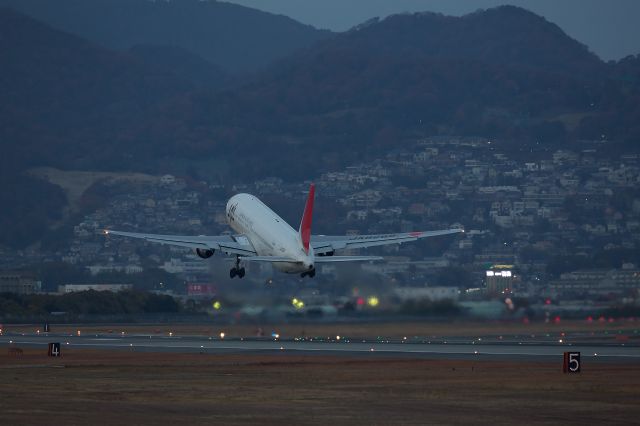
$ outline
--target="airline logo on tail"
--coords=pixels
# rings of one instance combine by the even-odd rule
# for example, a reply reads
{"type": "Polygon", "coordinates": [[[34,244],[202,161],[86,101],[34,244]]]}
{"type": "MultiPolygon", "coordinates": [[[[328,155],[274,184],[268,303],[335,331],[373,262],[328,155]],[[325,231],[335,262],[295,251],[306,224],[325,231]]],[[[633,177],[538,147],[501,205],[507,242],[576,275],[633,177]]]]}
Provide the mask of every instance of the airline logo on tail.
{"type": "Polygon", "coordinates": [[[314,201],[315,189],[315,185],[312,183],[310,186],[308,197],[305,206],[302,219],[300,224],[299,233],[300,237],[305,253],[309,254],[310,241],[311,237],[311,230],[314,201]]]}

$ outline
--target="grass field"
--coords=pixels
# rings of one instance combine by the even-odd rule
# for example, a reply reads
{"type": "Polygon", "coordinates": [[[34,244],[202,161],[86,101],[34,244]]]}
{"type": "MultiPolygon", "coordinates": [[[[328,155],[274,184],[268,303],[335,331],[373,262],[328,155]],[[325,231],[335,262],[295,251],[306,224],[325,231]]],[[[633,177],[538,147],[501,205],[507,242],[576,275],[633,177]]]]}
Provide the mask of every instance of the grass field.
{"type": "Polygon", "coordinates": [[[584,364],[580,375],[563,375],[559,363],[519,363],[513,362],[386,359],[367,355],[352,357],[269,355],[226,355],[142,353],[122,351],[102,352],[65,348],[63,358],[48,358],[43,350],[27,349],[22,356],[10,356],[3,347],[0,356],[0,417],[3,425],[44,424],[343,424],[623,424],[637,423],[640,413],[638,402],[639,364],[584,364]]]}

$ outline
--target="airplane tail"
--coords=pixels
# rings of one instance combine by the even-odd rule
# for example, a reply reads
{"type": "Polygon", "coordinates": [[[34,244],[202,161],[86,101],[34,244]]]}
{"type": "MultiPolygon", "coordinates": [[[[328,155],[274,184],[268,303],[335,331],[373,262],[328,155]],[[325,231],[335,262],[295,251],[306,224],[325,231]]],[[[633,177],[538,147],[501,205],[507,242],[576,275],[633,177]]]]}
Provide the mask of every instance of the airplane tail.
{"type": "Polygon", "coordinates": [[[305,251],[308,255],[309,252],[311,233],[312,218],[314,202],[315,189],[315,185],[311,183],[307,200],[305,206],[302,219],[300,224],[299,233],[302,244],[305,251]]]}

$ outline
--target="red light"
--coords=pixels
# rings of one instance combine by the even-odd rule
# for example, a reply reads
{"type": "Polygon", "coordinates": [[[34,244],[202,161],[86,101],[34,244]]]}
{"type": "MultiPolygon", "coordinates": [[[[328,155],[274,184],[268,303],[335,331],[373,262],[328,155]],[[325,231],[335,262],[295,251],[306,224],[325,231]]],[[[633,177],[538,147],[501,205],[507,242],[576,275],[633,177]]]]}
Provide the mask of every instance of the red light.
{"type": "Polygon", "coordinates": [[[587,322],[591,323],[593,322],[593,318],[592,316],[588,316],[587,318],[587,322]]]}
{"type": "Polygon", "coordinates": [[[546,299],[545,302],[546,305],[550,305],[551,303],[551,299],[546,299]]]}
{"type": "Polygon", "coordinates": [[[609,323],[613,323],[615,321],[614,318],[610,317],[608,320],[609,323]]]}
{"type": "Polygon", "coordinates": [[[364,298],[360,297],[358,297],[356,302],[358,306],[362,306],[366,303],[365,302],[364,298]]]}
{"type": "Polygon", "coordinates": [[[554,323],[556,324],[560,323],[561,319],[560,320],[560,316],[556,316],[554,319],[554,323]]]}

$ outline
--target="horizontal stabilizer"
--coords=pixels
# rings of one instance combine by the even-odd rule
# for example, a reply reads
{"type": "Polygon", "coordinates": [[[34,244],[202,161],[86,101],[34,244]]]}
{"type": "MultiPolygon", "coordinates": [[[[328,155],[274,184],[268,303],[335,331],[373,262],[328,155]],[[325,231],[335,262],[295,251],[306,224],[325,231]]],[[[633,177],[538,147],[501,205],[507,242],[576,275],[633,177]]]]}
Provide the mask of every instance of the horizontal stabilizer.
{"type": "Polygon", "coordinates": [[[383,258],[379,256],[317,256],[313,259],[315,263],[320,263],[343,262],[347,262],[368,261],[374,261],[383,260],[383,258]]]}
{"type": "Polygon", "coordinates": [[[286,257],[274,256],[248,256],[244,257],[240,257],[242,261],[257,262],[261,262],[290,263],[302,263],[294,259],[286,257]]]}

